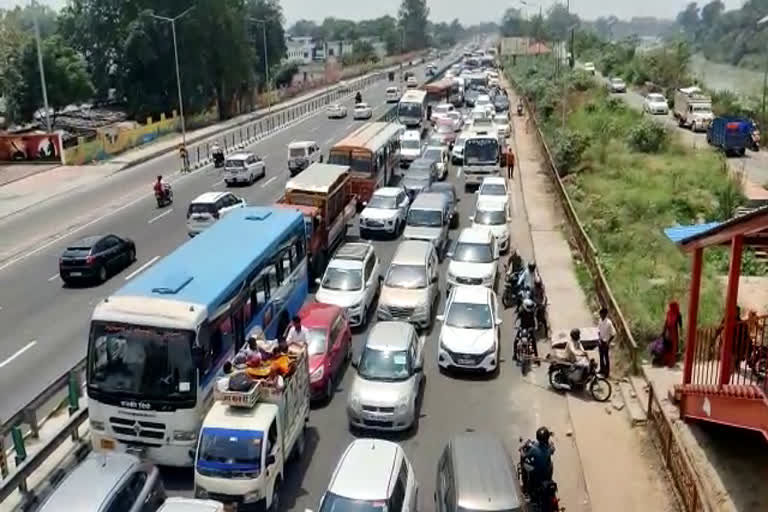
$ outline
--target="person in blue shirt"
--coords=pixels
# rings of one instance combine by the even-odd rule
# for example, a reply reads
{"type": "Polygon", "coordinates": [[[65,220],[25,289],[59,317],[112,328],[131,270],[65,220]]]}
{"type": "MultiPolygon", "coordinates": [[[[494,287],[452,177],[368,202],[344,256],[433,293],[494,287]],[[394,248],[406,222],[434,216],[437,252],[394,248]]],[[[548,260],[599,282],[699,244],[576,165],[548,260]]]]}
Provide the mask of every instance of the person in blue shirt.
{"type": "Polygon", "coordinates": [[[550,442],[551,432],[545,427],[540,427],[536,432],[536,441],[528,445],[524,455],[525,459],[527,459],[531,462],[533,469],[523,481],[524,485],[524,492],[529,496],[536,493],[544,482],[553,480],[553,469],[552,456],[555,451],[555,446],[550,442]]]}

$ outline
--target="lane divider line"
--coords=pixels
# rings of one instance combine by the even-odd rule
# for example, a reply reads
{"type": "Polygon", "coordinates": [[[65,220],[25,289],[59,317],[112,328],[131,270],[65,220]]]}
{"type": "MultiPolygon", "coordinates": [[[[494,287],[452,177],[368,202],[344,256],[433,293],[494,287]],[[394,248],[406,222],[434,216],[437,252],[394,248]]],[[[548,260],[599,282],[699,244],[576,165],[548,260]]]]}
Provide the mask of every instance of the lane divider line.
{"type": "Polygon", "coordinates": [[[60,274],[58,273],[55,274],[49,278],[48,277],[48,282],[51,282],[59,278],[60,274]]]}
{"type": "Polygon", "coordinates": [[[168,215],[174,211],[172,207],[166,211],[154,217],[148,221],[148,224],[152,224],[158,220],[168,215]]]}
{"type": "Polygon", "coordinates": [[[20,356],[25,352],[37,344],[37,340],[32,340],[12,355],[0,363],[0,369],[1,369],[13,361],[20,356]]]}
{"type": "Polygon", "coordinates": [[[268,180],[263,184],[262,183],[261,188],[265,188],[271,183],[278,178],[276,177],[278,176],[274,176],[268,180]]]}
{"type": "Polygon", "coordinates": [[[134,277],[143,271],[157,261],[160,257],[161,256],[155,256],[137,269],[133,272],[126,276],[125,279],[127,281],[134,277]]]}

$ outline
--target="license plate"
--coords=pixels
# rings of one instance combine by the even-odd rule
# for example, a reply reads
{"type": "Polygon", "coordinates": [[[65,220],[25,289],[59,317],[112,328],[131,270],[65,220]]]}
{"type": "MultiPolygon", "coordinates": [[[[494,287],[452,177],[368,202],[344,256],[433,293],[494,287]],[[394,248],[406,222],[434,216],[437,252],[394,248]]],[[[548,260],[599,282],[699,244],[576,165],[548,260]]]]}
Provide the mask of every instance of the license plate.
{"type": "Polygon", "coordinates": [[[458,359],[458,363],[460,364],[467,365],[473,365],[474,363],[474,361],[470,359],[465,359],[461,358],[463,359],[458,359]]]}
{"type": "Polygon", "coordinates": [[[78,277],[82,276],[82,272],[70,272],[70,276],[74,277],[78,277]]]}
{"type": "Polygon", "coordinates": [[[114,450],[115,448],[115,441],[110,439],[102,439],[100,443],[100,445],[101,449],[106,450],[114,450]]]}
{"type": "Polygon", "coordinates": [[[240,171],[236,170],[230,170],[229,173],[233,175],[235,175],[239,174],[240,171]]]}

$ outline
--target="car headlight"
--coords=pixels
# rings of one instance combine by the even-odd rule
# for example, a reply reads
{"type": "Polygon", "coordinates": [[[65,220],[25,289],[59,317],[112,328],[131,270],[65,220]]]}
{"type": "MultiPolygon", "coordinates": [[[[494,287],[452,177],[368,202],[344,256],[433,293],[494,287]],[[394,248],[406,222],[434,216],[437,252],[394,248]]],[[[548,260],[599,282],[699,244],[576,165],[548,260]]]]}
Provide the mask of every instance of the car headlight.
{"type": "Polygon", "coordinates": [[[449,270],[447,273],[447,279],[450,281],[455,281],[457,280],[457,276],[451,272],[449,270]]]}
{"type": "Polygon", "coordinates": [[[194,492],[195,497],[199,499],[206,499],[210,496],[207,490],[199,486],[196,486],[194,492]]]}
{"type": "Polygon", "coordinates": [[[497,342],[495,339],[491,347],[481,355],[484,357],[487,357],[496,353],[497,349],[497,342]]]}
{"type": "Polygon", "coordinates": [[[311,373],[310,378],[311,382],[316,382],[323,378],[324,372],[324,368],[321,364],[316,370],[311,373]]]}
{"type": "Polygon", "coordinates": [[[484,285],[489,285],[493,283],[494,281],[494,275],[492,274],[490,275],[488,275],[483,278],[482,281],[484,285]]]}
{"type": "Polygon", "coordinates": [[[103,421],[95,420],[91,419],[90,422],[90,428],[96,431],[104,431],[105,429],[105,425],[103,421]]]}
{"type": "Polygon", "coordinates": [[[173,432],[173,439],[176,441],[194,441],[197,437],[197,431],[175,430],[173,432]]]}
{"type": "Polygon", "coordinates": [[[353,410],[354,411],[360,411],[361,407],[361,403],[359,397],[355,394],[350,394],[348,402],[349,408],[353,410]]]}
{"type": "Polygon", "coordinates": [[[243,498],[243,502],[246,503],[252,503],[259,500],[261,496],[260,490],[254,490],[254,491],[244,494],[243,498]]]}
{"type": "Polygon", "coordinates": [[[409,404],[409,400],[407,396],[403,396],[395,405],[395,411],[398,413],[404,413],[408,411],[409,404]]]}

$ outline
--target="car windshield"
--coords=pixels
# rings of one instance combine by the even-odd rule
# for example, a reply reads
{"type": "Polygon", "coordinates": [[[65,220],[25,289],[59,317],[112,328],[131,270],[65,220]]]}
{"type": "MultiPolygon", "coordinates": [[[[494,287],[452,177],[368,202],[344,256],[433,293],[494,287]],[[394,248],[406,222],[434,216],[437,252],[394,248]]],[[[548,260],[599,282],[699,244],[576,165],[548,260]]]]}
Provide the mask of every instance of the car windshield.
{"type": "Polygon", "coordinates": [[[390,196],[378,195],[374,194],[371,198],[367,206],[371,208],[388,209],[397,209],[396,196],[390,196]]]}
{"type": "Polygon", "coordinates": [[[421,147],[421,141],[413,139],[406,139],[401,141],[401,146],[403,149],[412,150],[419,150],[421,147]]]}
{"type": "Polygon", "coordinates": [[[404,265],[392,264],[387,275],[385,283],[387,286],[395,288],[416,289],[426,288],[427,284],[427,278],[425,266],[420,265],[404,265]]]}
{"type": "Polygon", "coordinates": [[[476,224],[489,225],[502,225],[506,223],[506,216],[504,210],[477,210],[474,217],[474,221],[476,224]]]}
{"type": "Polygon", "coordinates": [[[480,195],[506,196],[506,187],[502,184],[483,184],[480,191],[480,195]]]}
{"type": "Polygon", "coordinates": [[[329,491],[323,496],[322,505],[318,512],[388,512],[388,507],[387,502],[383,500],[371,500],[373,501],[354,499],[340,496],[329,491]]]}
{"type": "Polygon", "coordinates": [[[192,345],[195,335],[192,331],[103,322],[92,322],[88,354],[88,388],[94,392],[145,400],[166,400],[195,398],[197,385],[196,371],[192,356],[192,345]]]}
{"type": "Polygon", "coordinates": [[[360,376],[368,380],[393,381],[406,380],[410,375],[410,364],[407,351],[382,350],[366,347],[361,356],[358,367],[358,372],[360,376]]]}
{"type": "Polygon", "coordinates": [[[202,431],[198,452],[197,464],[199,468],[219,473],[244,472],[256,472],[260,471],[263,436],[263,432],[247,430],[204,427],[202,431]]]}
{"type": "Polygon", "coordinates": [[[313,328],[309,328],[307,334],[308,355],[312,355],[325,354],[327,347],[327,333],[325,329],[313,328]]]}
{"type": "Polygon", "coordinates": [[[445,320],[446,326],[468,329],[490,329],[492,326],[492,321],[490,309],[487,304],[467,303],[453,302],[450,307],[445,320]]]}
{"type": "Polygon", "coordinates": [[[245,160],[239,159],[231,159],[226,161],[225,166],[226,167],[244,167],[245,165],[245,160]]]}
{"type": "Polygon", "coordinates": [[[440,227],[442,224],[442,213],[438,210],[429,210],[413,209],[413,208],[408,212],[407,223],[409,226],[420,227],[440,227]]]}
{"type": "Polygon", "coordinates": [[[623,85],[624,83],[625,82],[621,79],[616,78],[612,79],[612,81],[614,84],[623,85]]]}
{"type": "Polygon", "coordinates": [[[297,148],[290,148],[289,153],[291,158],[292,157],[304,157],[305,155],[305,148],[301,147],[297,148]]]}
{"type": "Polygon", "coordinates": [[[498,161],[499,145],[497,139],[487,138],[481,139],[468,139],[464,146],[464,159],[466,164],[494,164],[498,161]]]}
{"type": "Polygon", "coordinates": [[[666,101],[664,97],[662,95],[658,94],[649,94],[648,97],[649,101],[654,102],[664,102],[666,101]]]}
{"type": "Polygon", "coordinates": [[[431,148],[424,151],[423,158],[424,158],[438,162],[442,161],[442,149],[437,149],[431,148]]]}
{"type": "Polygon", "coordinates": [[[454,132],[453,125],[452,127],[452,122],[445,123],[439,122],[436,127],[436,133],[445,134],[449,134],[454,132]]]}
{"type": "Polygon", "coordinates": [[[492,247],[488,244],[458,242],[454,250],[452,260],[457,261],[471,263],[490,263],[494,261],[492,247]]]}
{"type": "Polygon", "coordinates": [[[362,289],[362,271],[359,269],[350,269],[334,267],[328,267],[322,282],[322,287],[326,289],[342,291],[356,291],[362,289]]]}
{"type": "Polygon", "coordinates": [[[398,117],[415,118],[422,118],[422,104],[420,103],[403,102],[401,101],[398,106],[398,117]]]}

